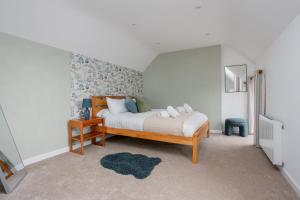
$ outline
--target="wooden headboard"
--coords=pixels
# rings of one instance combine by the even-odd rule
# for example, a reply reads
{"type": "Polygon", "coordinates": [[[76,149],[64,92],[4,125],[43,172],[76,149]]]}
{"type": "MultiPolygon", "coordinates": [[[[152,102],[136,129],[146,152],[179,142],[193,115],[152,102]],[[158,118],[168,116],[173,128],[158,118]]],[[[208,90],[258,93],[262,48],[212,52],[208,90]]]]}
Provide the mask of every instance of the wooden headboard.
{"type": "Polygon", "coordinates": [[[127,97],[124,96],[92,96],[92,117],[95,118],[98,112],[103,109],[107,109],[108,108],[107,104],[106,97],[117,99],[122,99],[127,97]]]}

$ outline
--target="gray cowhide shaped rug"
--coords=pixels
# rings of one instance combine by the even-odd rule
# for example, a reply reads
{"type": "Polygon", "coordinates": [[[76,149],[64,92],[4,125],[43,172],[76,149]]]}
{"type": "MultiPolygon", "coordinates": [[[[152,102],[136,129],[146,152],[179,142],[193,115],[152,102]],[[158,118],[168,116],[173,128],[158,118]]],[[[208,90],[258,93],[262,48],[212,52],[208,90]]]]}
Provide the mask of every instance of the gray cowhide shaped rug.
{"type": "Polygon", "coordinates": [[[128,175],[132,174],[135,178],[139,179],[143,179],[150,175],[155,166],[159,164],[162,160],[159,158],[148,157],[144,155],[138,154],[133,154],[126,152],[122,153],[110,154],[103,157],[100,162],[103,167],[106,168],[113,170],[119,174],[128,175]]]}

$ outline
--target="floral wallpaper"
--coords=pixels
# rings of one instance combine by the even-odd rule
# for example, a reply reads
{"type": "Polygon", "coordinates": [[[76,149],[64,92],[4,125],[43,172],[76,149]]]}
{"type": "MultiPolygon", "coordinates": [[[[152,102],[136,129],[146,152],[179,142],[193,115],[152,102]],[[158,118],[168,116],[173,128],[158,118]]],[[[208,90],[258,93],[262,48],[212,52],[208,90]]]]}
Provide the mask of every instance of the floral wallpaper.
{"type": "Polygon", "coordinates": [[[71,55],[71,118],[78,118],[83,98],[88,98],[95,95],[107,95],[138,96],[142,96],[143,82],[143,76],[142,72],[131,69],[92,58],[79,54],[73,53],[71,55]]]}

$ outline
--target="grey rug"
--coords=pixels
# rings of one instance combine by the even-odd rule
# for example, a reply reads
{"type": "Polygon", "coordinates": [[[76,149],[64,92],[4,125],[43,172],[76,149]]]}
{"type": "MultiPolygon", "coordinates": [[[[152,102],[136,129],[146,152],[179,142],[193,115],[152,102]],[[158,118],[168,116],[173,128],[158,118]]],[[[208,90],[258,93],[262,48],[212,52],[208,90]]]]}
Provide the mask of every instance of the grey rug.
{"type": "Polygon", "coordinates": [[[113,170],[118,173],[120,174],[127,175],[132,175],[136,178],[139,179],[143,179],[150,175],[155,166],[159,164],[162,160],[159,158],[154,158],[139,154],[133,154],[125,152],[126,153],[119,153],[107,155],[102,158],[100,162],[103,167],[113,170]]]}

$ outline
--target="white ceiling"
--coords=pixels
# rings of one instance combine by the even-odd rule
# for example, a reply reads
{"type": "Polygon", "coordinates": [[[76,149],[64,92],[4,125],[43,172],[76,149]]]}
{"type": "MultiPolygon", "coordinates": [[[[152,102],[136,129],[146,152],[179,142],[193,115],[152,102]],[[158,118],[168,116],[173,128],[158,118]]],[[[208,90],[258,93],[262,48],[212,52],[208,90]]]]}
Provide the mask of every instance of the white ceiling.
{"type": "Polygon", "coordinates": [[[280,33],[296,16],[300,11],[300,0],[120,0],[83,0],[81,1],[70,1],[76,8],[97,19],[105,19],[126,31],[133,37],[137,38],[150,49],[154,49],[157,53],[173,51],[219,44],[225,44],[235,49],[247,57],[254,62],[258,62],[259,58],[272,42],[280,33]],[[197,9],[198,5],[202,8],[197,9]]]}
{"type": "Polygon", "coordinates": [[[106,61],[138,70],[143,71],[155,57],[157,53],[145,45],[138,39],[134,37],[124,29],[111,23],[106,20],[99,17],[95,18],[91,16],[81,8],[78,10],[74,3],[76,0],[0,0],[0,32],[16,36],[49,46],[54,47],[68,51],[79,53],[104,61],[106,61]]]}
{"type": "Polygon", "coordinates": [[[155,57],[159,53],[221,44],[231,48],[254,63],[258,63],[262,55],[280,33],[300,12],[300,0],[25,0],[0,0],[0,32],[6,33],[58,48],[83,54],[106,61],[143,71],[155,57]]]}

